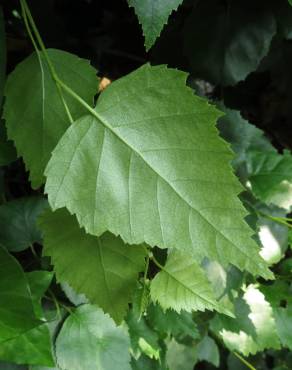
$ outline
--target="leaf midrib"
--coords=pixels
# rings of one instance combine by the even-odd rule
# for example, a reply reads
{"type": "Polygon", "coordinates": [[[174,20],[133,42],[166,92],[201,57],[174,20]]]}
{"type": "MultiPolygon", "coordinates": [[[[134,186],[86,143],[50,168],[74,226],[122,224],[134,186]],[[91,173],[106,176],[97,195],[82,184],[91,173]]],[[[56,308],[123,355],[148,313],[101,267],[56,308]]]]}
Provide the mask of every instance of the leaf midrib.
{"type": "Polygon", "coordinates": [[[242,250],[228,238],[208,220],[201,212],[190,205],[171,183],[168,182],[161,174],[157,172],[155,168],[151,166],[151,164],[143,157],[141,153],[134,148],[131,144],[125,141],[123,137],[118,134],[111,125],[107,122],[103,116],[94,109],[92,109],[91,112],[104,127],[108,129],[112,133],[125,145],[129,148],[144,162],[148,165],[151,170],[169,186],[170,186],[173,191],[178,195],[183,202],[187,204],[188,207],[198,213],[202,219],[206,221],[214,230],[235,247],[242,254],[250,261],[253,262],[249,255],[242,250]]]}

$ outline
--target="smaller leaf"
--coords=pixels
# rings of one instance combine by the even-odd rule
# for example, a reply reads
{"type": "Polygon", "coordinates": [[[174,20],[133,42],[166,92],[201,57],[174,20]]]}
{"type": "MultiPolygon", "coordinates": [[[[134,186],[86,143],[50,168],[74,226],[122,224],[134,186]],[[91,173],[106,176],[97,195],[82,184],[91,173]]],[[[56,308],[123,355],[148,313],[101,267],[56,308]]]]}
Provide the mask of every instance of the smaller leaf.
{"type": "Polygon", "coordinates": [[[220,306],[216,300],[211,286],[199,264],[190,256],[174,250],[169,256],[163,270],[156,275],[151,284],[151,296],[154,302],[159,302],[163,309],[171,308],[178,312],[182,310],[189,312],[196,310],[204,311],[205,309],[216,310],[223,313],[227,313],[225,309],[220,306]]]}
{"type": "MultiPolygon", "coordinates": [[[[43,52],[35,52],[16,66],[15,70],[8,77],[5,88],[5,100],[3,116],[5,120],[9,139],[13,140],[19,155],[23,157],[26,167],[30,172],[30,178],[33,188],[37,188],[45,182],[43,172],[54,148],[63,134],[71,124],[65,109],[57,86],[51,74],[43,52]]],[[[91,67],[88,61],[64,51],[52,49],[48,49],[47,54],[56,71],[58,77],[90,105],[92,105],[94,96],[97,91],[97,81],[95,68],[91,67]]],[[[74,121],[87,111],[81,104],[76,104],[76,100],[65,92],[62,93],[74,121]]]]}
{"type": "Polygon", "coordinates": [[[36,220],[39,215],[47,206],[47,200],[42,197],[28,197],[26,198],[21,198],[5,203],[0,206],[0,243],[9,250],[15,252],[21,251],[27,248],[35,242],[40,243],[42,242],[41,234],[36,224],[36,220]]]}
{"type": "MultiPolygon", "coordinates": [[[[4,360],[11,361],[20,364],[43,365],[52,366],[54,365],[54,361],[52,353],[52,344],[49,329],[47,324],[41,321],[38,325],[29,330],[1,343],[0,348],[0,358],[4,360]]],[[[53,276],[53,273],[45,271],[35,271],[26,273],[26,277],[29,283],[31,295],[35,313],[38,318],[42,320],[43,316],[42,309],[40,301],[42,297],[49,285],[53,276]]]]}
{"type": "Polygon", "coordinates": [[[143,33],[145,37],[145,42],[146,50],[148,50],[152,47],[156,40],[158,38],[172,11],[176,10],[183,0],[142,0],[144,1],[136,0],[128,0],[129,6],[134,8],[140,23],[142,25],[143,33]]]}
{"type": "Polygon", "coordinates": [[[88,298],[91,303],[95,303],[102,307],[104,311],[110,314],[117,322],[121,322],[125,315],[133,292],[137,283],[138,273],[144,269],[145,250],[140,246],[131,246],[124,244],[122,240],[107,232],[99,238],[88,234],[84,230],[80,228],[75,217],[70,215],[65,209],[61,209],[55,212],[48,211],[43,214],[40,219],[40,225],[44,235],[44,254],[51,257],[53,263],[57,278],[59,282],[66,282],[78,293],[83,294],[88,298]]]}
{"type": "Polygon", "coordinates": [[[160,334],[167,335],[171,335],[177,338],[188,336],[196,340],[199,338],[199,333],[196,325],[192,318],[191,314],[182,310],[179,314],[172,310],[167,310],[164,312],[159,305],[153,305],[153,304],[149,306],[147,313],[147,318],[151,326],[160,334]]]}
{"type": "Polygon", "coordinates": [[[133,310],[130,310],[127,316],[126,321],[129,328],[129,331],[133,353],[137,356],[142,349],[143,353],[143,346],[140,345],[142,340],[157,353],[159,359],[159,350],[160,350],[158,342],[159,340],[157,333],[150,328],[147,323],[144,317],[139,318],[134,312],[133,310]]]}
{"type": "Polygon", "coordinates": [[[122,328],[115,325],[114,321],[99,308],[89,305],[84,305],[79,307],[66,319],[56,340],[56,356],[59,367],[63,369],[78,370],[90,369],[91,370],[111,370],[115,369],[124,370],[130,370],[130,356],[129,351],[130,343],[128,334],[122,328]]]}
{"type": "Polygon", "coordinates": [[[23,333],[35,327],[40,323],[34,315],[34,310],[31,298],[30,289],[24,273],[21,267],[15,258],[8,253],[5,249],[0,246],[0,300],[1,304],[0,317],[0,344],[23,333]]]}
{"type": "Polygon", "coordinates": [[[289,210],[292,205],[291,197],[292,193],[292,154],[285,150],[283,156],[275,152],[264,152],[252,151],[248,153],[247,164],[248,176],[252,192],[253,192],[255,196],[263,202],[268,204],[272,203],[278,206],[289,210]]]}

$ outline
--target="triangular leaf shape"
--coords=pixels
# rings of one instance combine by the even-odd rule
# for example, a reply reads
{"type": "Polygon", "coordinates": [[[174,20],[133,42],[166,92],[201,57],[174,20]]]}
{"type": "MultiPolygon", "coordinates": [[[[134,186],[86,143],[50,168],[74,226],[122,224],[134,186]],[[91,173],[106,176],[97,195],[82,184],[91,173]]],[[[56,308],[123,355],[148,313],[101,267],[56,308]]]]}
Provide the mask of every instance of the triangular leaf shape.
{"type": "Polygon", "coordinates": [[[182,310],[189,312],[196,310],[204,311],[205,309],[216,310],[220,312],[227,313],[216,301],[212,287],[199,264],[188,256],[177,251],[171,253],[168,257],[166,264],[163,269],[156,275],[151,284],[151,297],[154,302],[158,302],[164,310],[171,308],[178,312],[182,310]]]}
{"type": "MultiPolygon", "coordinates": [[[[23,156],[26,167],[30,172],[30,179],[34,188],[38,187],[44,182],[43,173],[52,151],[60,138],[70,124],[57,87],[51,76],[44,56],[40,52],[40,60],[35,52],[18,65],[8,78],[6,88],[6,99],[4,107],[4,117],[6,121],[8,137],[15,142],[18,154],[23,156]]],[[[48,49],[47,52],[54,66],[59,77],[73,89],[89,104],[93,104],[93,98],[97,91],[97,85],[96,72],[89,62],[81,59],[76,56],[60,50],[48,49]]],[[[76,119],[84,114],[84,108],[63,92],[67,104],[73,118],[76,119]]]]}
{"type": "Polygon", "coordinates": [[[107,315],[103,313],[101,309],[90,305],[84,305],[77,308],[66,320],[57,338],[56,345],[56,353],[58,365],[61,369],[80,370],[88,369],[93,370],[130,370],[130,354],[129,352],[130,342],[128,334],[121,328],[116,326],[113,320],[107,315]]]}
{"type": "Polygon", "coordinates": [[[152,47],[156,40],[159,36],[171,13],[178,8],[178,6],[184,1],[182,0],[128,0],[129,6],[134,7],[136,13],[140,23],[142,25],[143,33],[145,37],[145,42],[146,50],[148,50],[152,47]]]}
{"type": "Polygon", "coordinates": [[[248,215],[237,196],[243,188],[232,172],[230,164],[232,154],[227,144],[219,136],[214,123],[221,113],[204,100],[194,95],[192,90],[186,87],[186,73],[164,67],[145,65],[129,75],[111,84],[100,96],[94,115],[83,117],[68,129],[56,147],[46,170],[47,181],[46,188],[51,206],[55,209],[65,207],[78,218],[79,223],[90,233],[98,236],[107,230],[122,237],[128,244],[139,244],[145,242],[152,246],[175,248],[187,251],[199,260],[206,256],[223,264],[232,263],[241,269],[270,278],[272,274],[258,254],[258,247],[251,237],[253,233],[243,218],[248,215]]]}
{"type": "Polygon", "coordinates": [[[64,208],[53,213],[48,211],[43,214],[40,220],[40,225],[44,235],[44,254],[50,256],[52,260],[58,281],[62,282],[66,282],[78,293],[82,293],[88,298],[90,302],[98,304],[107,313],[108,313],[118,322],[122,321],[126,313],[138,277],[138,273],[144,269],[144,264],[145,252],[142,246],[131,246],[125,245],[121,239],[108,233],[98,238],[91,235],[86,234],[84,230],[80,228],[75,217],[70,215],[64,208]]]}

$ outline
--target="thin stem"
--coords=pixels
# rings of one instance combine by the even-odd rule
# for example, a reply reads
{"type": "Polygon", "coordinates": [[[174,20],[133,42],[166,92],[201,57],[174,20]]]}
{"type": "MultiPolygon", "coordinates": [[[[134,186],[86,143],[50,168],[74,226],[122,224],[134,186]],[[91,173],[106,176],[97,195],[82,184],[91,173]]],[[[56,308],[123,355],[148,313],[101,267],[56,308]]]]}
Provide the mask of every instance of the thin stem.
{"type": "Polygon", "coordinates": [[[29,24],[24,4],[22,0],[20,0],[20,2],[22,13],[23,18],[26,29],[30,39],[37,54],[40,60],[40,54],[39,50],[32,33],[29,24]]]}
{"type": "Polygon", "coordinates": [[[57,312],[57,315],[61,321],[62,317],[62,316],[59,303],[55,295],[50,288],[49,290],[48,288],[48,293],[49,293],[51,297],[53,302],[54,302],[57,312]]]}
{"type": "Polygon", "coordinates": [[[263,217],[271,220],[278,223],[286,226],[290,228],[292,228],[292,225],[287,221],[290,221],[290,219],[286,218],[278,217],[266,214],[260,211],[257,211],[259,215],[263,217]]]}
{"type": "Polygon", "coordinates": [[[149,261],[150,259],[149,252],[146,259],[145,271],[144,269],[143,284],[144,282],[143,288],[141,300],[140,311],[139,320],[140,320],[143,314],[143,303],[145,299],[146,290],[146,286],[147,278],[149,267],[149,261]]]}
{"type": "Polygon", "coordinates": [[[70,123],[72,124],[74,121],[71,114],[68,106],[63,95],[60,87],[56,80],[57,74],[53,65],[48,55],[47,51],[34,21],[29,8],[25,0],[20,0],[24,21],[27,31],[35,50],[36,50],[40,63],[42,64],[40,52],[37,45],[37,41],[48,65],[51,75],[53,79],[56,83],[57,89],[61,100],[67,115],[70,123]],[[34,39],[33,32],[37,40],[34,39]],[[32,32],[30,26],[32,27],[33,33],[32,32]]]}
{"type": "Polygon", "coordinates": [[[234,351],[233,350],[233,354],[244,364],[251,370],[256,370],[256,368],[252,366],[249,362],[240,355],[234,351]]]}

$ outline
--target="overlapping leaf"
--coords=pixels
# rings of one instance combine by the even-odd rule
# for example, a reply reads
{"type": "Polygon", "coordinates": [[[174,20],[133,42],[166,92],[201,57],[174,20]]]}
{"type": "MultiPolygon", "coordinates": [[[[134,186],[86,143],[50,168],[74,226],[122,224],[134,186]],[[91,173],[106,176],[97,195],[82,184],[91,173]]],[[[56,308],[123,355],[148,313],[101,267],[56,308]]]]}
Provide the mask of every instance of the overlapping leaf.
{"type": "Polygon", "coordinates": [[[35,316],[29,286],[24,273],[20,265],[4,248],[0,246],[0,299],[1,303],[0,318],[0,342],[3,342],[15,337],[37,326],[40,322],[35,316]]]}
{"type": "MultiPolygon", "coordinates": [[[[6,89],[6,98],[4,112],[9,138],[14,141],[19,155],[23,156],[27,168],[30,172],[30,177],[33,187],[38,187],[44,182],[43,173],[52,151],[60,138],[70,124],[69,120],[56,85],[51,76],[43,54],[38,58],[36,52],[18,65],[8,78],[6,89]]],[[[83,98],[90,106],[97,89],[96,71],[86,61],[64,51],[49,49],[47,51],[59,77],[83,98]]],[[[73,119],[80,117],[84,112],[84,108],[65,93],[63,94],[73,119]]]]}
{"type": "Polygon", "coordinates": [[[128,304],[131,300],[131,295],[136,285],[138,273],[144,269],[145,250],[140,246],[129,246],[124,244],[122,240],[108,233],[98,238],[91,235],[87,235],[84,230],[80,228],[75,217],[70,215],[66,210],[63,209],[53,213],[49,211],[42,216],[40,224],[44,234],[44,253],[52,258],[57,279],[62,282],[68,282],[71,287],[78,293],[83,293],[91,302],[99,305],[105,312],[110,314],[119,323],[124,317],[128,308],[128,304]]]}
{"type": "Polygon", "coordinates": [[[130,356],[129,351],[130,343],[128,335],[122,328],[116,326],[111,318],[103,313],[101,309],[90,305],[84,305],[76,309],[66,320],[56,340],[56,353],[58,365],[61,369],[80,370],[88,369],[93,370],[111,370],[115,369],[124,370],[130,370],[130,356]]]}
{"type": "Polygon", "coordinates": [[[232,157],[230,149],[219,137],[214,123],[221,114],[205,101],[195,96],[191,90],[185,86],[186,73],[159,66],[153,67],[146,65],[129,75],[111,84],[102,94],[95,110],[96,116],[84,116],[68,129],[55,149],[46,170],[47,179],[46,190],[53,209],[66,207],[77,216],[79,223],[91,234],[100,235],[107,230],[120,235],[129,244],[139,244],[143,242],[164,248],[171,247],[187,251],[198,259],[207,256],[224,264],[232,263],[241,269],[270,278],[271,274],[258,254],[257,244],[251,238],[252,232],[243,219],[247,214],[236,195],[243,189],[232,173],[229,162],[232,157]]]}
{"type": "MultiPolygon", "coordinates": [[[[23,364],[53,366],[54,362],[52,351],[52,345],[51,338],[48,326],[46,322],[40,322],[38,325],[29,330],[1,343],[0,348],[0,359],[17,363],[18,364],[23,364]]],[[[26,274],[27,282],[28,280],[34,310],[36,317],[43,320],[42,308],[40,302],[45,291],[48,287],[54,274],[46,271],[34,271],[26,274]]]]}
{"type": "Polygon", "coordinates": [[[145,44],[147,51],[151,48],[160,34],[169,17],[173,10],[176,10],[183,0],[146,0],[142,1],[136,0],[128,0],[129,6],[134,7],[136,13],[138,17],[140,23],[143,29],[143,33],[145,37],[145,44]]]}
{"type": "Polygon", "coordinates": [[[268,203],[272,203],[289,210],[292,205],[292,156],[290,152],[286,151],[281,155],[275,152],[263,152],[251,151],[248,156],[247,161],[248,171],[251,188],[256,197],[257,197],[264,202],[268,203]]]}
{"type": "Polygon", "coordinates": [[[163,270],[156,275],[151,284],[151,296],[153,300],[161,305],[163,309],[171,308],[178,312],[182,310],[189,312],[196,310],[204,311],[205,309],[214,310],[221,312],[228,313],[224,308],[219,305],[214,296],[214,293],[211,286],[199,264],[188,256],[179,252],[173,252],[169,256],[163,270]]]}

